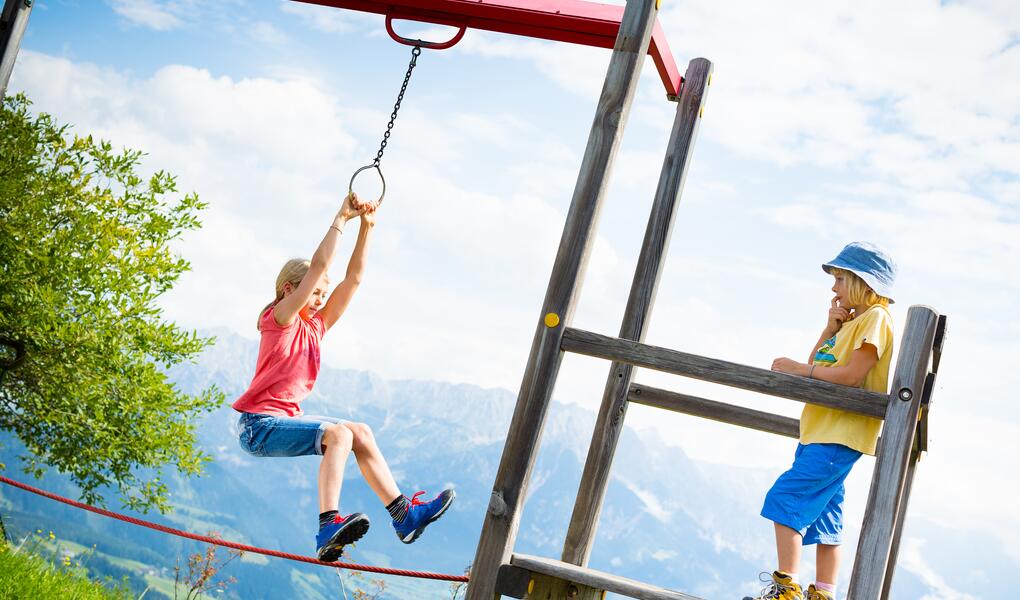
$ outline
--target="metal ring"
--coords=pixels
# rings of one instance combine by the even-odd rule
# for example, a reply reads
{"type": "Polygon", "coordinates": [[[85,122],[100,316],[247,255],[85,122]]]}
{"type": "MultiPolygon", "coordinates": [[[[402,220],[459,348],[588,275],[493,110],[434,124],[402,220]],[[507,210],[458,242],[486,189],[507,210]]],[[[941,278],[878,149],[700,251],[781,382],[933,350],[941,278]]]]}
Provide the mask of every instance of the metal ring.
{"type": "Polygon", "coordinates": [[[377,206],[382,203],[386,189],[386,181],[378,164],[369,164],[356,170],[352,176],[349,185],[349,194],[353,194],[353,184],[356,178],[361,172],[372,168],[376,169],[382,183],[382,191],[376,203],[377,206]]]}
{"type": "Polygon", "coordinates": [[[388,33],[393,40],[405,45],[414,46],[435,50],[441,50],[450,48],[459,42],[465,34],[468,25],[447,22],[447,23],[432,20],[426,21],[415,16],[395,15],[388,14],[386,17],[385,26],[388,33]],[[438,24],[453,27],[458,27],[459,29],[452,39],[446,42],[431,42],[420,40],[414,40],[403,37],[396,33],[392,26],[392,21],[394,18],[404,20],[411,20],[433,24],[438,24]]]}

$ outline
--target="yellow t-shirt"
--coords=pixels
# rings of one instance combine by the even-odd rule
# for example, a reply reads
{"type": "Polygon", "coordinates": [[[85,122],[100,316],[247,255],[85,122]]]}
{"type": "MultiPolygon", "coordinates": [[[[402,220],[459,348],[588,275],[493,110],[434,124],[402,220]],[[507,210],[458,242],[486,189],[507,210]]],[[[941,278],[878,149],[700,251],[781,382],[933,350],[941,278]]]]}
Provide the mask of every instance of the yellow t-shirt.
{"type": "MultiPolygon", "coordinates": [[[[854,319],[845,323],[837,334],[823,343],[816,353],[813,363],[817,368],[824,368],[848,365],[852,354],[865,342],[877,348],[878,362],[867,372],[862,388],[884,394],[888,392],[888,379],[892,355],[893,337],[892,319],[886,307],[873,305],[854,319]]],[[[808,404],[804,408],[800,423],[800,442],[804,444],[815,443],[838,443],[867,454],[874,456],[882,420],[841,410],[808,404]]]]}

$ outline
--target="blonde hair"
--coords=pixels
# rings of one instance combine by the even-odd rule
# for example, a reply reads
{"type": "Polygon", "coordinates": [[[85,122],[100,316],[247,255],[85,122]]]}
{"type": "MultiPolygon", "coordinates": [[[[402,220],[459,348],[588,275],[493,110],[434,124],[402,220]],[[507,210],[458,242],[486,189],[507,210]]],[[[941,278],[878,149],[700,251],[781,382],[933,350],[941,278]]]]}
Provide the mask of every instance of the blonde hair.
{"type": "Polygon", "coordinates": [[[266,310],[278,303],[284,297],[285,285],[289,282],[295,289],[307,273],[310,267],[310,261],[306,259],[296,258],[287,261],[282,268],[277,277],[275,287],[276,298],[264,307],[259,313],[257,320],[257,329],[261,330],[260,326],[262,317],[266,310]]]}
{"type": "Polygon", "coordinates": [[[888,308],[890,303],[889,299],[878,294],[859,276],[851,271],[834,267],[829,272],[834,276],[843,276],[846,281],[847,293],[848,297],[846,299],[847,303],[852,306],[862,306],[869,307],[875,305],[880,305],[888,308]]]}

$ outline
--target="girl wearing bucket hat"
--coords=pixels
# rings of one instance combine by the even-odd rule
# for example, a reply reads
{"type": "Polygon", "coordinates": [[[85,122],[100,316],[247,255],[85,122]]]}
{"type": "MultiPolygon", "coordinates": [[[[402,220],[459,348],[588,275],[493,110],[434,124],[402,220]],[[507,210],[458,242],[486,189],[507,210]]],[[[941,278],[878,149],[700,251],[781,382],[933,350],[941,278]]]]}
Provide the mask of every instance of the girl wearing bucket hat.
{"type": "MultiPolygon", "coordinates": [[[[761,515],[774,523],[779,569],[762,575],[767,587],[752,600],[834,600],[842,544],[844,480],[862,454],[874,455],[881,426],[881,420],[840,410],[806,404],[800,420],[800,438],[792,467],[780,476],[766,496],[761,515]],[[797,576],[802,546],[816,544],[816,582],[803,589],[797,576]]],[[[892,320],[888,311],[896,269],[889,256],[872,244],[865,242],[849,243],[833,260],[822,265],[823,270],[833,276],[832,297],[826,324],[806,363],[783,357],[773,361],[772,370],[887,393],[893,342],[892,320]]]]}

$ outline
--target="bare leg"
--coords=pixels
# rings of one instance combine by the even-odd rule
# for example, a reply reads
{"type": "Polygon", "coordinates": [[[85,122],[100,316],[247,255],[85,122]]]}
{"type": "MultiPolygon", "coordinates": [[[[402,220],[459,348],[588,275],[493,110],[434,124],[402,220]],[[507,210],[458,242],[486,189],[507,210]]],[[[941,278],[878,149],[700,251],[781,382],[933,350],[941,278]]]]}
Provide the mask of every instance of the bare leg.
{"type": "Polygon", "coordinates": [[[817,544],[816,559],[816,581],[829,584],[835,584],[837,580],[841,556],[841,546],[837,545],[831,545],[817,544]]]}
{"type": "Polygon", "coordinates": [[[799,570],[799,564],[801,559],[802,541],[802,537],[799,532],[778,523],[774,523],[777,548],[778,562],[778,569],[787,573],[797,573],[799,570]]]}
{"type": "Polygon", "coordinates": [[[340,493],[343,480],[343,474],[346,461],[352,449],[353,436],[350,430],[342,424],[329,426],[321,438],[324,449],[323,457],[319,468],[318,485],[320,513],[332,510],[338,510],[340,493]]]}
{"type": "Polygon", "coordinates": [[[344,423],[353,434],[353,443],[352,448],[361,472],[369,486],[376,494],[383,504],[387,505],[402,494],[395,482],[387,463],[377,445],[371,429],[368,425],[360,423],[344,423]]]}

